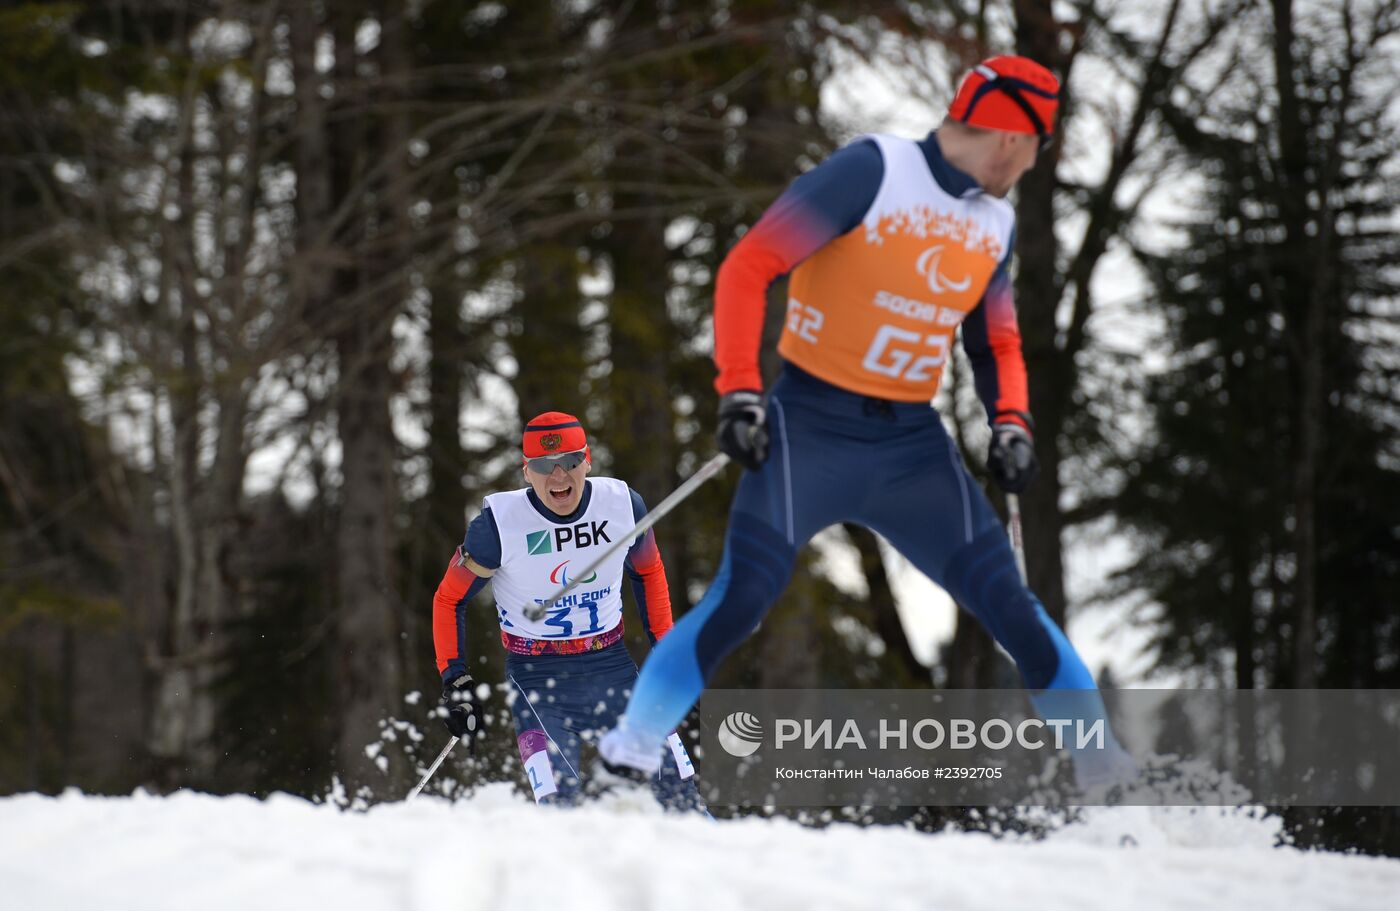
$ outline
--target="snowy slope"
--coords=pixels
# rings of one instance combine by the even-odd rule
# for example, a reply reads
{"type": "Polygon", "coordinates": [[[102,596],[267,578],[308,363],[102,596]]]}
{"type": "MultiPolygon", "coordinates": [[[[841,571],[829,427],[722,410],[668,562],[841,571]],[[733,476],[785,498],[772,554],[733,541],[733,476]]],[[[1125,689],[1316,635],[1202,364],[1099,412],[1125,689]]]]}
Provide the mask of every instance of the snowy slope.
{"type": "Polygon", "coordinates": [[[0,908],[30,911],[54,909],[249,911],[452,911],[456,909],[666,909],[670,911],[869,909],[1152,911],[1159,909],[1394,909],[1400,906],[1400,861],[1318,854],[1273,847],[1275,828],[1269,822],[1236,816],[1149,820],[1144,809],[1104,811],[1085,824],[1068,827],[1039,843],[959,833],[928,835],[901,829],[836,825],[820,831],[773,819],[720,822],[664,816],[630,797],[574,811],[538,810],[499,785],[453,805],[434,797],[352,813],[282,795],[263,802],[244,797],[220,798],[185,792],[168,797],[95,798],[69,793],[57,798],[24,795],[0,800],[0,908]],[[1138,846],[1119,847],[1122,832],[1131,831],[1138,846]]]}

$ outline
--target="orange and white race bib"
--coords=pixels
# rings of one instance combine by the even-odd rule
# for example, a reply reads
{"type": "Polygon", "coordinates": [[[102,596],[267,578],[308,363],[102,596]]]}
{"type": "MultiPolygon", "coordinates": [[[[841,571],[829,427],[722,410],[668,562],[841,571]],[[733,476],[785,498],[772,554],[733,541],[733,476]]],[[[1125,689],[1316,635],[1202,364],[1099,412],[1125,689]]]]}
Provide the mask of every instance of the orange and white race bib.
{"type": "Polygon", "coordinates": [[[936,394],[958,325],[981,299],[996,268],[1008,249],[1014,224],[1014,211],[1006,201],[974,191],[961,198],[950,196],[936,183],[916,142],[876,134],[885,167],[881,186],[862,224],[823,247],[791,273],[787,314],[778,352],[804,370],[849,391],[895,401],[928,401],[936,394]]]}

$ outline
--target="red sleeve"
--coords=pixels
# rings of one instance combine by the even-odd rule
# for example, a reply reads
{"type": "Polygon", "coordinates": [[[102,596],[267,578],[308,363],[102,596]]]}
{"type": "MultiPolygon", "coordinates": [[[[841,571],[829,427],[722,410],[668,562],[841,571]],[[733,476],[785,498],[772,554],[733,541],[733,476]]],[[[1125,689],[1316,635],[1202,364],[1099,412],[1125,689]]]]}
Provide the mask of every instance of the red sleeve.
{"type": "Polygon", "coordinates": [[[714,318],[716,378],[714,387],[721,395],[738,390],[762,391],[763,385],[759,364],[759,350],[766,308],[766,293],[770,283],[787,271],[786,263],[779,252],[757,235],[755,227],[730,252],[719,269],[716,285],[714,318]]]}
{"type": "Polygon", "coordinates": [[[433,636],[438,669],[440,674],[446,670],[449,662],[459,658],[461,649],[458,620],[458,606],[467,598],[472,586],[480,578],[462,565],[460,552],[455,551],[433,598],[433,636]]]}
{"type": "Polygon", "coordinates": [[[1010,422],[1019,424],[1029,430],[1029,401],[1027,375],[1010,280],[1000,267],[994,275],[980,304],[969,314],[962,327],[963,345],[973,369],[975,386],[993,423],[1010,422]]]}
{"type": "Polygon", "coordinates": [[[645,626],[657,641],[672,628],[674,624],[668,585],[663,562],[652,531],[648,531],[642,540],[629,552],[628,563],[633,575],[641,580],[641,590],[637,592],[639,605],[645,613],[645,626]]]}
{"type": "Polygon", "coordinates": [[[999,396],[995,407],[1000,420],[1013,420],[1025,427],[1023,416],[1029,412],[1028,383],[1016,311],[1009,281],[995,284],[985,303],[988,309],[988,335],[996,366],[999,396]]]}

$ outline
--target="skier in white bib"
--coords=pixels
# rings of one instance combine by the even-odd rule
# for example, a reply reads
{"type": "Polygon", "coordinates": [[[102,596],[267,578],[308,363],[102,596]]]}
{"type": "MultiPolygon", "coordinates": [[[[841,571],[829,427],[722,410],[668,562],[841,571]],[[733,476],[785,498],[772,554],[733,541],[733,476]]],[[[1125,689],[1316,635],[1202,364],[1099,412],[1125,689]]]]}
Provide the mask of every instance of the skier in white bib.
{"type": "MultiPolygon", "coordinates": [[[[640,496],[620,479],[588,478],[592,463],[585,432],[576,416],[548,411],[527,422],[522,441],[522,470],[526,488],[488,495],[448,567],[433,599],[434,641],[450,732],[471,742],[482,734],[480,695],[465,663],[468,603],[488,581],[492,583],[501,640],[508,653],[506,667],[519,751],[532,792],[538,802],[572,804],[581,797],[584,776],[580,767],[582,741],[614,726],[637,678],[637,667],[624,645],[621,590],[624,574],[631,580],[643,628],[652,644],[673,627],[669,591],[661,557],[651,530],[581,579],[574,574],[587,570],[611,544],[628,536],[647,510],[640,496]],[[575,589],[537,621],[528,620],[522,609],[546,600],[572,581],[575,589]]],[[[667,737],[668,760],[652,778],[653,793],[664,806],[678,810],[704,807],[692,779],[694,769],[678,735],[667,737]]]]}

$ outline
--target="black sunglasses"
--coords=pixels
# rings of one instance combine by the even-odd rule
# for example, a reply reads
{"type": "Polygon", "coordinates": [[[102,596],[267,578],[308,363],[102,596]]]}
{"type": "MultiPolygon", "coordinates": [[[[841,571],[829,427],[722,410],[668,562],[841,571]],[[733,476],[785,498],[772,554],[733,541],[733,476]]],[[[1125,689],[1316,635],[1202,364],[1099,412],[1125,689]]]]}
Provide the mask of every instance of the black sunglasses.
{"type": "Polygon", "coordinates": [[[572,471],[585,461],[587,457],[587,449],[574,451],[526,459],[526,465],[533,471],[543,475],[549,475],[557,465],[566,472],[572,471]]]}

